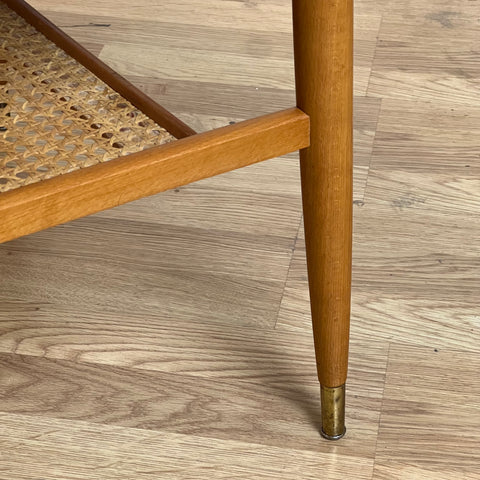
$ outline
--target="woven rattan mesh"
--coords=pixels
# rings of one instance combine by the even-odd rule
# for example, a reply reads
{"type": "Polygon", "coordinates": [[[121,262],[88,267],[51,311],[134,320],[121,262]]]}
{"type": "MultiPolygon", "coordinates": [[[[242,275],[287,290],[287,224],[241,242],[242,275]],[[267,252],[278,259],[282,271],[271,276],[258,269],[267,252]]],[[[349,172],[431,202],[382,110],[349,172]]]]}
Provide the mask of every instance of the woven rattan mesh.
{"type": "Polygon", "coordinates": [[[116,158],[174,140],[172,136],[42,35],[0,1],[0,193],[116,158]]]}

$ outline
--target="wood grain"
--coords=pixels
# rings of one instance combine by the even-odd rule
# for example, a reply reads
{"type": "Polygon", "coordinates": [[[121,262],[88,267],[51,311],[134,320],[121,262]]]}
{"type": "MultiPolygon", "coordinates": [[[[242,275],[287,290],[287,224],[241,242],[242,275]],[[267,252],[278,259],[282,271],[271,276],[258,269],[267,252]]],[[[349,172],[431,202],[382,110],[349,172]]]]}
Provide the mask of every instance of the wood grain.
{"type": "MultiPolygon", "coordinates": [[[[39,306],[29,305],[24,301],[8,302],[4,301],[1,318],[0,352],[11,353],[103,365],[120,366],[143,370],[182,374],[213,379],[226,379],[238,383],[257,384],[294,391],[306,385],[317,388],[313,343],[310,332],[298,329],[294,332],[250,327],[251,334],[241,325],[219,325],[199,319],[177,318],[174,327],[167,317],[149,315],[148,325],[143,322],[144,314],[132,312],[120,323],[116,313],[107,311],[82,310],[78,307],[43,304],[39,306]]],[[[375,414],[383,393],[383,385],[388,349],[388,341],[373,342],[367,339],[352,344],[354,362],[351,367],[354,373],[349,390],[369,403],[371,413],[358,407],[357,416],[368,417],[375,414]],[[368,353],[362,352],[368,343],[369,347],[368,353]]]]}
{"type": "MultiPolygon", "coordinates": [[[[453,392],[458,386],[476,393],[480,332],[479,313],[478,132],[480,106],[477,91],[478,2],[356,0],[356,32],[354,272],[346,438],[332,447],[318,438],[318,391],[313,354],[301,212],[298,165],[294,156],[253,165],[0,245],[0,351],[18,358],[15,377],[21,385],[31,412],[27,415],[4,410],[0,398],[0,477],[10,480],[125,478],[155,479],[272,478],[372,478],[384,480],[480,479],[475,462],[479,451],[477,403],[453,392]],[[156,414],[165,426],[145,429],[63,418],[68,409],[101,418],[103,394],[114,403],[109,384],[118,387],[119,412],[141,404],[130,422],[141,424],[141,417],[156,414]],[[188,429],[189,414],[169,418],[170,409],[189,405],[198,412],[204,404],[199,392],[221,405],[218,424],[198,421],[197,434],[175,433],[176,428],[188,429]],[[63,413],[57,416],[45,393],[50,379],[61,385],[63,413]],[[169,396],[164,410],[138,371],[169,396]],[[446,427],[453,425],[463,438],[450,438],[446,427]],[[88,392],[84,405],[78,392],[88,392]],[[40,363],[29,366],[29,355],[40,363]],[[27,391],[28,378],[36,386],[27,391]]],[[[105,44],[115,44],[119,59],[123,43],[160,46],[203,49],[199,56],[205,60],[209,49],[234,52],[240,56],[291,57],[290,0],[234,1],[113,2],[32,0],[33,5],[98,54],[105,44]]],[[[200,132],[292,106],[295,93],[289,88],[260,87],[216,81],[165,79],[154,63],[155,77],[144,63],[145,75],[127,78],[200,132]]]]}
{"type": "Polygon", "coordinates": [[[131,73],[136,76],[155,75],[160,75],[169,82],[178,78],[189,81],[193,81],[199,78],[208,83],[216,82],[220,77],[225,85],[236,85],[247,86],[251,88],[281,88],[294,89],[294,80],[291,59],[272,56],[263,57],[247,56],[240,56],[234,52],[216,51],[207,50],[199,52],[189,48],[159,49],[154,46],[123,44],[113,44],[104,47],[101,53],[102,60],[109,64],[113,69],[131,73]],[[157,65],[155,70],[145,65],[157,65]],[[122,51],[121,57],[117,54],[122,51]]]}
{"type": "Polygon", "coordinates": [[[120,478],[190,480],[214,475],[215,479],[257,479],[261,480],[274,479],[296,480],[300,478],[313,480],[318,478],[318,471],[328,472],[329,479],[342,480],[345,474],[355,469],[357,478],[362,480],[371,478],[371,460],[363,459],[356,456],[345,457],[340,469],[337,456],[322,452],[297,451],[290,459],[291,451],[285,448],[256,445],[253,450],[249,443],[162,432],[126,428],[75,421],[36,418],[24,415],[0,414],[0,440],[2,447],[2,461],[0,465],[0,473],[7,478],[25,479],[38,478],[49,480],[80,478],[92,480],[116,480],[120,478]],[[32,465],[31,458],[39,459],[32,465]]]}
{"type": "Polygon", "coordinates": [[[480,384],[478,373],[480,366],[478,354],[450,350],[404,346],[393,346],[390,351],[385,390],[385,399],[383,404],[376,458],[376,470],[373,478],[404,478],[413,464],[421,476],[423,468],[433,476],[436,472],[445,475],[445,469],[452,471],[460,478],[480,478],[480,459],[478,447],[480,440],[480,408],[478,401],[480,394],[480,384]],[[388,451],[386,445],[395,443],[396,447],[394,451],[388,451]]]}
{"type": "MultiPolygon", "coordinates": [[[[113,9],[95,9],[94,17],[81,13],[74,14],[48,9],[47,15],[70,35],[82,42],[105,41],[109,46],[107,59],[105,50],[101,58],[109,63],[111,59],[116,67],[143,91],[199,132],[214,128],[209,120],[225,116],[224,124],[290,107],[296,102],[293,86],[293,58],[291,29],[284,31],[268,28],[268,23],[263,24],[263,29],[249,29],[250,23],[238,23],[234,28],[208,24],[171,23],[158,18],[132,21],[124,9],[129,7],[122,4],[113,9]],[[190,72],[185,72],[181,63],[176,62],[177,53],[190,53],[203,61],[190,62],[190,72]],[[127,65],[127,61],[145,69],[144,75],[134,75],[127,65]],[[131,59],[128,53],[131,48],[138,48],[138,55],[131,59]],[[168,66],[159,62],[158,55],[164,55],[168,61],[168,66]],[[275,76],[265,62],[269,62],[276,70],[275,76]],[[282,78],[288,80],[282,84],[273,86],[282,78]],[[258,66],[256,72],[250,67],[254,64],[258,66]],[[268,77],[270,84],[262,87],[268,77]],[[240,64],[245,66],[238,75],[240,64]],[[94,25],[109,25],[102,28],[94,25]],[[187,81],[187,76],[195,77],[187,81]]],[[[363,12],[362,5],[357,5],[355,21],[355,56],[356,60],[354,137],[356,162],[355,167],[355,199],[362,201],[376,124],[374,112],[379,108],[380,99],[365,97],[373,59],[381,16],[363,12]]],[[[219,18],[225,5],[214,2],[206,6],[212,18],[219,18]]],[[[276,5],[276,19],[282,14],[276,5]]]]}
{"type": "Polygon", "coordinates": [[[309,117],[297,108],[279,112],[189,137],[154,148],[98,165],[2,194],[0,201],[0,211],[3,221],[0,227],[0,238],[3,242],[131,201],[204,178],[225,172],[306,147],[309,143],[309,117]]]}
{"type": "Polygon", "coordinates": [[[480,113],[476,104],[464,105],[458,104],[452,99],[452,103],[423,101],[421,102],[387,98],[382,100],[382,104],[374,146],[376,165],[394,170],[408,170],[427,174],[443,172],[447,175],[459,175],[478,179],[480,150],[477,139],[480,134],[480,113]]]}
{"type": "Polygon", "coordinates": [[[341,0],[313,5],[300,0],[293,2],[294,41],[297,94],[297,105],[310,116],[311,140],[310,146],[300,151],[300,161],[303,209],[312,319],[319,379],[322,386],[337,387],[345,383],[347,374],[351,286],[353,173],[353,1],[341,0]]]}
{"type": "MultiPolygon", "coordinates": [[[[28,356],[0,354],[0,363],[3,374],[0,380],[2,392],[2,412],[47,418],[79,421],[146,430],[154,430],[210,438],[241,441],[278,447],[329,453],[337,452],[345,456],[371,458],[375,448],[376,428],[359,431],[338,447],[329,443],[317,444],[311,442],[312,435],[319,436],[318,384],[293,388],[271,385],[240,383],[230,380],[208,379],[195,376],[193,382],[189,376],[109,366],[49,359],[28,356]],[[281,420],[289,417],[288,423],[281,420]]],[[[366,404],[373,410],[362,409],[378,421],[379,400],[366,400],[366,404]]],[[[360,416],[353,424],[368,424],[360,416]]],[[[360,398],[355,401],[358,408],[365,400],[360,398]]]]}
{"type": "MultiPolygon", "coordinates": [[[[3,299],[33,301],[43,304],[70,307],[71,311],[109,312],[121,319],[130,314],[134,317],[162,318],[172,325],[197,319],[208,323],[266,327],[274,325],[293,246],[290,239],[258,232],[246,233],[218,229],[214,230],[170,225],[100,218],[84,219],[59,227],[51,232],[45,231],[1,246],[0,279],[3,299]],[[226,255],[231,259],[227,262],[217,260],[226,255]]],[[[248,221],[245,215],[240,215],[240,220],[248,221]]]]}
{"type": "MultiPolygon", "coordinates": [[[[291,32],[291,4],[283,0],[270,0],[266,3],[239,2],[235,0],[228,0],[224,2],[214,2],[207,6],[203,0],[176,0],[166,3],[153,4],[148,0],[140,0],[134,4],[126,0],[120,0],[116,2],[114,8],[108,3],[99,4],[93,0],[87,0],[83,3],[77,2],[70,4],[67,12],[77,14],[85,14],[86,11],[93,12],[95,16],[114,15],[123,18],[129,18],[133,22],[149,21],[157,18],[164,22],[190,26],[211,26],[221,28],[257,31],[265,31],[267,26],[272,20],[272,16],[276,18],[275,32],[291,32]]],[[[54,0],[35,0],[32,4],[42,6],[42,10],[46,12],[60,12],[66,10],[54,0]]]]}
{"type": "Polygon", "coordinates": [[[480,73],[477,50],[478,46],[478,2],[469,2],[462,0],[454,0],[450,2],[437,0],[430,2],[408,2],[408,12],[404,3],[392,3],[388,16],[384,16],[380,33],[367,95],[403,100],[412,100],[429,101],[435,104],[470,106],[478,104],[478,93],[480,73]],[[407,14],[409,21],[404,21],[407,14]]]}
{"type": "MultiPolygon", "coordinates": [[[[383,203],[373,197],[362,207],[356,206],[353,282],[352,338],[382,338],[388,341],[402,340],[412,344],[478,351],[480,335],[476,305],[480,281],[478,233],[480,226],[475,214],[476,208],[473,203],[470,212],[466,212],[469,203],[463,200],[464,193],[458,189],[458,201],[452,196],[439,197],[436,209],[434,201],[414,202],[415,196],[409,191],[419,179],[417,174],[416,179],[402,186],[399,181],[387,182],[382,192],[386,197],[383,203]],[[459,207],[457,212],[441,213],[446,199],[459,207]],[[401,210],[393,200],[397,198],[405,198],[401,210]],[[372,245],[377,245],[382,251],[372,250],[372,245]],[[404,196],[398,195],[398,191],[403,189],[404,196]],[[462,236],[461,244],[458,236],[460,231],[462,236]],[[418,235],[424,230],[427,235],[418,235]]],[[[303,230],[297,240],[282,301],[277,328],[306,329],[310,323],[303,230]]],[[[374,179],[370,178],[373,192],[374,179]]],[[[424,193],[429,192],[427,183],[424,193]]]]}

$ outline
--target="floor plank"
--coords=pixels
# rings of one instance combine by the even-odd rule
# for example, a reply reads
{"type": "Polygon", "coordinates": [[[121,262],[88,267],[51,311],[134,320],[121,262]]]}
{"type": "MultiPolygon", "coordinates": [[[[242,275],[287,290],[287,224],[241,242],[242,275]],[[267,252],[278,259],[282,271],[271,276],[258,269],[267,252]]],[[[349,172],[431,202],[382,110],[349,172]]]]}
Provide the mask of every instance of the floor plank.
{"type": "Polygon", "coordinates": [[[298,385],[294,388],[248,383],[239,383],[229,380],[209,379],[184,375],[49,359],[15,354],[0,354],[2,403],[2,412],[46,418],[82,421],[104,425],[114,425],[132,429],[152,430],[199,436],[205,438],[233,440],[277,447],[328,453],[343,456],[358,456],[365,459],[374,458],[380,398],[353,398],[351,409],[363,404],[360,414],[351,420],[352,432],[347,441],[337,444],[326,442],[312,442],[312,438],[319,435],[318,385],[298,385]],[[361,430],[354,425],[362,425],[361,430]]]}
{"type": "Polygon", "coordinates": [[[478,46],[478,2],[459,0],[432,0],[428,2],[411,1],[392,3],[387,15],[383,17],[368,90],[368,95],[405,100],[418,100],[450,105],[461,104],[467,106],[478,103],[478,93],[480,74],[477,50],[478,46]]]}
{"type": "Polygon", "coordinates": [[[7,298],[75,307],[81,312],[84,306],[121,315],[126,311],[162,317],[171,316],[189,318],[202,318],[208,322],[220,323],[233,321],[245,325],[274,325],[294,242],[287,238],[264,235],[263,248],[260,235],[252,233],[253,242],[246,233],[199,229],[195,232],[190,228],[90,217],[2,245],[0,249],[0,279],[2,295],[7,298]],[[231,258],[230,262],[215,262],[219,258],[231,258]]]}
{"type": "Polygon", "coordinates": [[[480,133],[480,112],[475,103],[465,106],[458,105],[453,97],[450,104],[425,101],[417,101],[383,98],[374,142],[374,166],[388,169],[415,172],[424,172],[428,175],[442,173],[449,175],[469,176],[473,178],[478,177],[479,169],[480,148],[477,140],[480,133]]]}
{"type": "MultiPolygon", "coordinates": [[[[10,480],[27,479],[201,478],[362,479],[479,479],[478,355],[480,342],[479,291],[480,199],[478,1],[359,0],[355,2],[354,197],[355,229],[351,343],[347,414],[347,436],[340,443],[327,443],[318,436],[319,406],[311,332],[297,154],[293,154],[189,185],[0,246],[0,477],[10,480]]],[[[94,53],[115,65],[136,85],[201,132],[294,105],[291,0],[193,0],[118,2],[31,0],[34,4],[94,53]],[[188,58],[188,69],[179,59],[188,58]]]]}
{"type": "Polygon", "coordinates": [[[393,345],[390,350],[380,428],[377,447],[375,478],[433,478],[437,471],[442,478],[446,478],[446,472],[450,471],[457,478],[480,478],[480,460],[478,447],[480,440],[480,407],[478,400],[480,393],[480,383],[478,375],[480,364],[478,353],[427,348],[393,345]]]}
{"type": "Polygon", "coordinates": [[[333,480],[342,479],[353,469],[358,480],[371,479],[372,462],[356,456],[329,455],[318,451],[296,451],[294,455],[288,449],[226,440],[207,439],[195,436],[107,426],[78,421],[64,421],[36,418],[23,415],[0,414],[0,444],[2,448],[2,461],[0,465],[0,473],[7,478],[25,479],[40,478],[47,480],[87,478],[91,480],[116,480],[120,478],[190,480],[201,478],[224,479],[271,479],[296,480],[300,478],[316,480],[320,471],[333,480]],[[34,465],[30,461],[31,457],[37,459],[34,465]]]}

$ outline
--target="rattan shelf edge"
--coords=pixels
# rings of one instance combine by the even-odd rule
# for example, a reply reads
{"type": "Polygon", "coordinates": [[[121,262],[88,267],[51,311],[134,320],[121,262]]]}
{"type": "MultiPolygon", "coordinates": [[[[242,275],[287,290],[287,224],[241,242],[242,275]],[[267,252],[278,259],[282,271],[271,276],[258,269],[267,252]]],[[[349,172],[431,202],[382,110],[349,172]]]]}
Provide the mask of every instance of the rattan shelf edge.
{"type": "Polygon", "coordinates": [[[286,110],[227,126],[138,152],[110,162],[103,163],[8,192],[0,195],[0,243],[78,218],[150,195],[305,148],[310,145],[310,118],[296,107],[286,110]]]}

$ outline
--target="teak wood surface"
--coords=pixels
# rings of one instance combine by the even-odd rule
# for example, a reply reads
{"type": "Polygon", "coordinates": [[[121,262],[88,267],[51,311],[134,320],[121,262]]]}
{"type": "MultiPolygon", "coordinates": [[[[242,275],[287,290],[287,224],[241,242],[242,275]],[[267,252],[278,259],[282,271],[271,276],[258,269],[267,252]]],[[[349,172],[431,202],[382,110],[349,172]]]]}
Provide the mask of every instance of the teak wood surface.
{"type": "Polygon", "coordinates": [[[290,109],[188,137],[107,162],[4,193],[0,197],[0,241],[6,241],[144,197],[238,168],[291,152],[309,146],[309,117],[297,108],[290,109]]]}
{"type": "MultiPolygon", "coordinates": [[[[479,3],[465,0],[395,1],[359,0],[355,1],[354,234],[352,318],[347,415],[349,433],[339,444],[318,440],[318,387],[312,338],[297,157],[290,155],[204,180],[0,245],[0,440],[0,476],[10,480],[76,478],[92,480],[145,479],[269,479],[478,480],[480,476],[480,337],[478,302],[480,279],[480,170],[478,140],[480,136],[479,63],[474,54],[478,37],[479,3]]],[[[199,132],[295,105],[290,1],[176,0],[165,2],[31,0],[33,5],[100,58],[199,132]]]]}
{"type": "Polygon", "coordinates": [[[337,387],[346,383],[348,364],[352,254],[353,163],[353,0],[343,0],[312,2],[293,0],[293,20],[296,78],[297,106],[310,116],[311,136],[311,146],[300,152],[300,159],[309,284],[313,327],[319,380],[322,385],[328,387],[337,387]]]}

